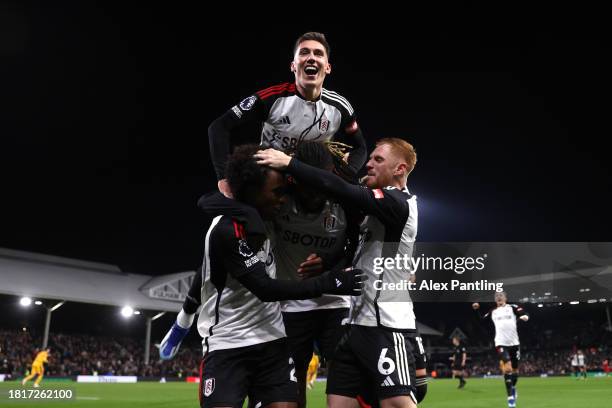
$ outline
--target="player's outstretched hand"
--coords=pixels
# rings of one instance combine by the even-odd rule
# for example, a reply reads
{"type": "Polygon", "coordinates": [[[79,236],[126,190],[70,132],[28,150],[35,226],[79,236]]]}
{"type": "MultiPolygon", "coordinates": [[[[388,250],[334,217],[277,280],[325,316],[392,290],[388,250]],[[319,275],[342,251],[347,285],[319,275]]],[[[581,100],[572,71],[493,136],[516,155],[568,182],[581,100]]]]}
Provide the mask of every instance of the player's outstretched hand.
{"type": "Polygon", "coordinates": [[[291,157],[281,151],[269,148],[270,149],[262,150],[258,151],[254,156],[257,160],[258,164],[267,166],[271,167],[275,169],[284,170],[289,164],[291,160],[291,157]]]}
{"type": "Polygon", "coordinates": [[[300,264],[297,273],[300,278],[304,279],[320,275],[323,271],[323,261],[321,257],[314,253],[308,256],[305,261],[300,264]]]}
{"type": "Polygon", "coordinates": [[[175,322],[163,339],[160,345],[159,350],[160,359],[165,360],[169,360],[175,357],[180,347],[182,341],[187,334],[188,334],[189,330],[181,327],[175,322]]]}
{"type": "Polygon", "coordinates": [[[480,307],[479,303],[474,303],[473,302],[472,307],[474,310],[478,310],[480,307]]]}
{"type": "Polygon", "coordinates": [[[360,269],[347,268],[342,270],[333,270],[326,273],[327,283],[325,293],[343,295],[360,296],[367,277],[364,272],[360,269]]]}

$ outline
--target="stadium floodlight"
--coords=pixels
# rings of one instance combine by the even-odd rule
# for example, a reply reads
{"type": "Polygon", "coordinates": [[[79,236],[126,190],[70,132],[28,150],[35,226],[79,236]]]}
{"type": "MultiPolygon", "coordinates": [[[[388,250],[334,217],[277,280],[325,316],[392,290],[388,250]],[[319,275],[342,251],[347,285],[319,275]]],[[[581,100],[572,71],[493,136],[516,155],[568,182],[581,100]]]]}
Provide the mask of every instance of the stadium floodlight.
{"type": "Polygon", "coordinates": [[[570,305],[576,305],[580,303],[579,301],[570,301],[570,303],[569,301],[570,305]]]}
{"type": "Polygon", "coordinates": [[[595,299],[590,299],[586,302],[589,304],[597,303],[597,300],[595,299]]]}
{"type": "Polygon", "coordinates": [[[38,306],[42,305],[42,301],[36,300],[38,301],[33,302],[36,303],[34,304],[38,306]]]}
{"type": "Polygon", "coordinates": [[[121,310],[121,315],[126,318],[127,318],[131,317],[134,313],[134,309],[129,306],[124,306],[121,310]]]}
{"type": "Polygon", "coordinates": [[[542,308],[544,305],[540,303],[540,304],[537,305],[538,308],[542,308]]]}
{"type": "Polygon", "coordinates": [[[20,300],[20,305],[24,307],[27,307],[31,305],[32,301],[32,299],[28,297],[22,297],[20,300]]]}
{"type": "Polygon", "coordinates": [[[141,313],[141,312],[136,310],[136,311],[133,312],[134,315],[140,315],[141,313]]]}

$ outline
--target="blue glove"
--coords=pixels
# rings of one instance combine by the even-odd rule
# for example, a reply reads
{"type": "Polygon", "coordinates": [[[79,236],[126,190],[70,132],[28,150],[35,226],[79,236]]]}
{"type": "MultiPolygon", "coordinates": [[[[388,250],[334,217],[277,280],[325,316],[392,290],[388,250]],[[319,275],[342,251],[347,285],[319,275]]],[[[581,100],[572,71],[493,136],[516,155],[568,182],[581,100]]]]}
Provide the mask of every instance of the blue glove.
{"type": "Polygon", "coordinates": [[[188,328],[186,329],[181,327],[175,322],[163,339],[160,345],[159,350],[160,359],[165,360],[169,360],[175,357],[180,347],[181,343],[184,338],[188,333],[190,329],[188,328]]]}

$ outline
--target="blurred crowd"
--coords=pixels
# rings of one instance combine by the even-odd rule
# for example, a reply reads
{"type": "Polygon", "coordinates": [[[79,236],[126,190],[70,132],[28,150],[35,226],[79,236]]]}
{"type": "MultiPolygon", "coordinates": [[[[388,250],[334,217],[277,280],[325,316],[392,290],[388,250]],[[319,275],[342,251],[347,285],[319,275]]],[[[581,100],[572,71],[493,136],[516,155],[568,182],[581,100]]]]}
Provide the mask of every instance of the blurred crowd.
{"type": "MultiPolygon", "coordinates": [[[[151,345],[149,365],[144,363],[144,342],[128,338],[119,338],[82,335],[50,334],[48,344],[51,349],[49,361],[45,369],[46,376],[108,375],[134,375],[144,377],[182,377],[198,375],[201,356],[201,344],[185,344],[175,359],[168,361],[159,360],[157,347],[151,345]]],[[[40,338],[34,337],[27,331],[12,331],[0,330],[0,374],[6,374],[11,378],[21,377],[28,370],[42,342],[40,338]]]]}
{"type": "MultiPolygon", "coordinates": [[[[182,378],[198,375],[201,358],[201,345],[196,341],[183,344],[177,357],[170,361],[159,360],[157,347],[151,345],[149,365],[144,363],[144,341],[131,338],[106,337],[81,334],[67,334],[51,333],[48,342],[51,351],[49,362],[46,366],[46,375],[63,377],[82,375],[131,375],[156,378],[182,378]]],[[[601,371],[604,360],[612,361],[612,333],[589,320],[570,322],[566,321],[546,325],[536,321],[531,324],[530,330],[521,330],[521,356],[520,367],[521,375],[564,375],[572,372],[571,357],[579,347],[585,355],[586,366],[589,371],[601,371]]],[[[41,337],[28,331],[0,330],[0,374],[6,374],[10,378],[21,378],[28,370],[42,342],[41,337]]],[[[468,351],[467,371],[470,376],[494,375],[500,374],[499,363],[492,344],[492,333],[487,333],[478,326],[465,328],[468,338],[464,343],[468,351]]],[[[448,332],[443,336],[427,338],[428,350],[428,370],[437,372],[441,377],[450,376],[450,357],[452,350],[448,332]]]]}

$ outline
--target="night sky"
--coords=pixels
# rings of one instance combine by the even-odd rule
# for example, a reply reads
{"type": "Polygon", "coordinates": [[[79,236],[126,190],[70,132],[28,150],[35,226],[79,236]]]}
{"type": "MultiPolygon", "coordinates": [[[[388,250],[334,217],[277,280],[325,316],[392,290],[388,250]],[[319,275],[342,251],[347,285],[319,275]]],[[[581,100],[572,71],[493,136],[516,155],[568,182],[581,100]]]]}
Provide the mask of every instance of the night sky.
{"type": "Polygon", "coordinates": [[[294,39],[307,30],[323,31],[332,45],[332,73],[324,85],[351,100],[370,146],[380,137],[403,137],[415,145],[420,159],[408,183],[420,200],[419,241],[612,241],[609,210],[612,194],[609,152],[603,145],[610,134],[610,43],[604,35],[604,26],[545,18],[522,21],[520,15],[500,22],[501,9],[485,20],[467,8],[461,17],[365,10],[343,18],[307,11],[270,16],[265,10],[232,10],[221,11],[190,9],[190,4],[107,5],[86,1],[50,6],[1,3],[0,16],[1,247],[111,263],[130,273],[163,274],[197,268],[207,221],[195,206],[198,196],[217,187],[208,151],[207,127],[213,119],[254,91],[292,79],[289,67],[294,39]]]}

